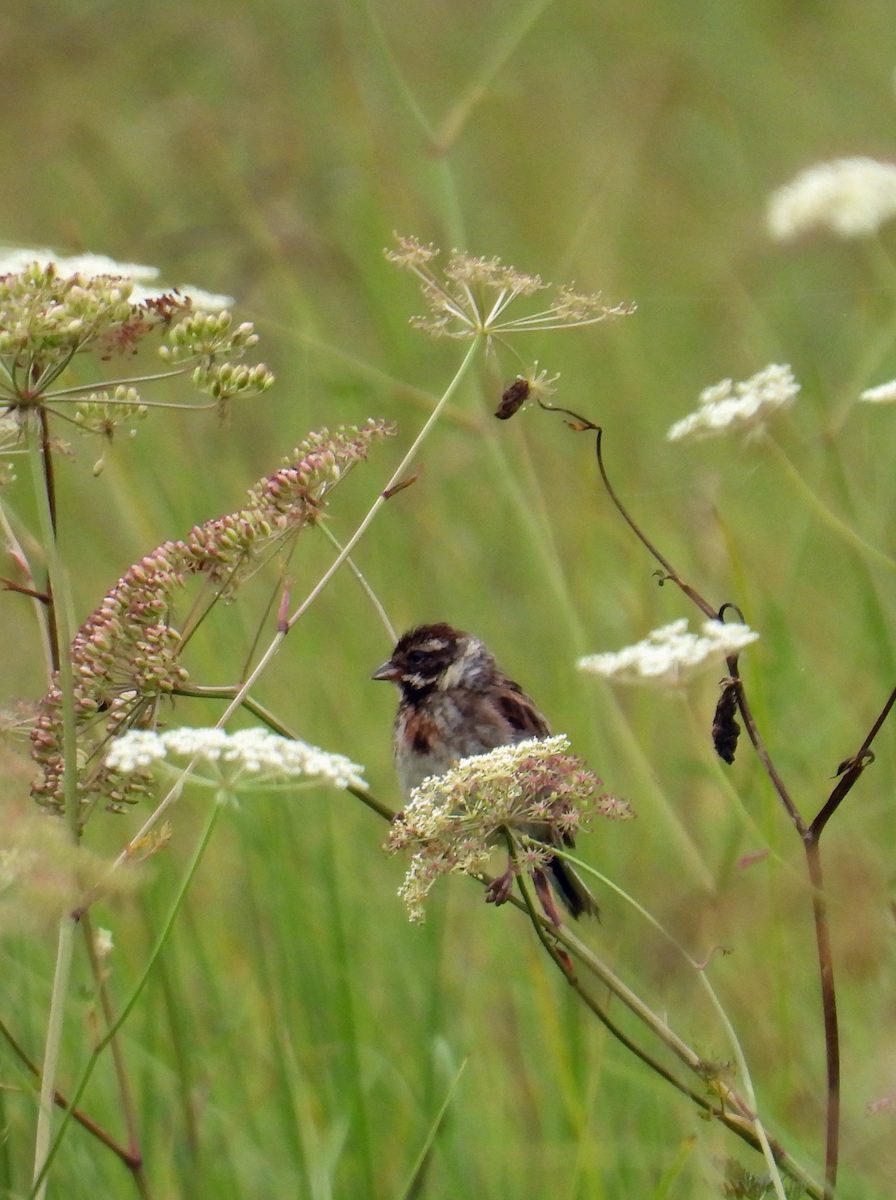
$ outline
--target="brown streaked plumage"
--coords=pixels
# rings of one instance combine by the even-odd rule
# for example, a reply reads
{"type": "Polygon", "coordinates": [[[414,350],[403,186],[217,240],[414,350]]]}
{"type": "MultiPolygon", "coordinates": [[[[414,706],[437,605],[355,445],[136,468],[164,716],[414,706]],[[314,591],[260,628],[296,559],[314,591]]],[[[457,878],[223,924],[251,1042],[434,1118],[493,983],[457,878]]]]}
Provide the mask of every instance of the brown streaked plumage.
{"type": "MultiPolygon", "coordinates": [[[[428,776],[442,774],[460,759],[531,738],[550,736],[548,722],[528,695],[505,675],[483,641],[443,623],[415,627],[399,639],[389,660],[373,674],[373,679],[393,682],[402,694],[394,726],[393,755],[400,786],[406,796],[428,776]]],[[[572,868],[555,857],[549,863],[553,884],[572,917],[598,913],[596,902],[572,868]]],[[[530,836],[550,843],[555,835],[546,827],[533,828],[530,836]]],[[[574,840],[569,836],[562,844],[571,847],[574,840]]]]}

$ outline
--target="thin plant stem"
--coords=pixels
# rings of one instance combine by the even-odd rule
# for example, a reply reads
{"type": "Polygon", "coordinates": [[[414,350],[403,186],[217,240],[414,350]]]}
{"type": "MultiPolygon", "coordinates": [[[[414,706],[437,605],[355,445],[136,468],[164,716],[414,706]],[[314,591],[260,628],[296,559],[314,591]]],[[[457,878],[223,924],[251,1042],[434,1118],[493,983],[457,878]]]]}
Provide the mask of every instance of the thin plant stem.
{"type": "MultiPolygon", "coordinates": [[[[393,644],[398,640],[396,631],[387,614],[384,607],[371,586],[351,557],[347,557],[345,561],[374,607],[393,644]]],[[[344,548],[325,522],[320,522],[318,527],[341,554],[344,548]]]]}
{"type": "MultiPolygon", "coordinates": [[[[128,1148],[121,1145],[104,1129],[81,1110],[73,1109],[72,1114],[73,1119],[94,1136],[99,1141],[119,1157],[126,1167],[132,1170],[141,1163],[133,1156],[128,1148]]],[[[0,1020],[0,1034],[27,1069],[36,1078],[40,1078],[40,1069],[25,1051],[2,1020],[0,1020]]],[[[63,1109],[70,1109],[71,1105],[64,1095],[57,1090],[54,1097],[54,1104],[63,1109]]]]}
{"type": "MultiPolygon", "coordinates": [[[[128,1148],[134,1164],[131,1168],[134,1180],[141,1198],[148,1200],[151,1195],[140,1150],[136,1111],[120,1038],[115,1034],[110,1043],[122,1112],[128,1139],[128,1148]]],[[[89,961],[102,1008],[107,1029],[116,1024],[105,973],[97,954],[95,934],[89,911],[85,910],[80,916],[89,961]]]]}
{"type": "MultiPolygon", "coordinates": [[[[56,1092],[55,1083],[61,1048],[62,1032],[77,920],[68,913],[60,922],[52,993],[46,1034],[35,1145],[33,1185],[35,1200],[43,1200],[48,1182],[46,1175],[50,1160],[50,1144],[52,1133],[52,1118],[56,1092]]],[[[73,1103],[77,1105],[78,1096],[73,1103]]]]}
{"type": "MultiPolygon", "coordinates": [[[[5,539],[8,552],[32,584],[32,590],[36,590],[37,582],[25,551],[15,533],[4,505],[0,504],[0,528],[5,539]]],[[[45,601],[34,594],[31,598],[42,644],[48,679],[51,679],[54,668],[53,654],[45,601]]]]}
{"type": "Polygon", "coordinates": [[[433,1145],[443,1125],[450,1103],[468,1062],[468,1058],[464,1058],[449,1085],[442,1103],[420,1150],[408,1183],[401,1194],[401,1200],[415,1200],[422,1192],[428,1165],[431,1160],[433,1145]]]}
{"type": "Polygon", "coordinates": [[[840,1066],[838,1020],[833,969],[833,959],[828,921],[818,838],[810,832],[804,839],[807,866],[813,890],[813,910],[819,965],[826,1053],[827,1090],[825,1172],[825,1200],[833,1200],[838,1170],[840,1112],[840,1066]]]}
{"type": "Polygon", "coordinates": [[[155,965],[169,937],[175,921],[208,846],[222,806],[222,798],[215,797],[206,824],[177,894],[140,977],[124,1007],[91,1052],[71,1099],[70,1104],[34,1185],[28,1200],[38,1200],[42,1194],[48,1170],[62,1142],[68,1123],[88,1084],[101,1055],[127,1020],[145,988],[155,965]]]}
{"type": "Polygon", "coordinates": [[[468,84],[432,139],[433,146],[437,153],[443,154],[454,146],[471,114],[487,93],[490,86],[552,0],[530,0],[513,9],[511,18],[500,35],[490,45],[490,49],[476,77],[468,84]]]}
{"type": "Polygon", "coordinates": [[[752,1118],[757,1138],[767,1162],[778,1200],[787,1200],[762,1123],[756,1113],[756,1099],[751,1077],[743,1050],[732,1024],[708,978],[705,967],[698,964],[677,939],[673,937],[657,919],[627,892],[590,865],[564,851],[557,849],[555,855],[598,879],[633,907],[685,960],[696,973],[700,984],[707,995],[724,1029],[734,1051],[739,1073],[744,1082],[747,1102],[753,1114],[752,1118]]]}
{"type": "MultiPolygon", "coordinates": [[[[77,749],[77,735],[73,700],[74,686],[70,652],[73,623],[70,618],[68,583],[57,547],[54,491],[49,441],[44,426],[36,413],[30,413],[25,425],[28,453],[41,533],[47,560],[50,600],[46,608],[51,647],[55,649],[62,709],[64,770],[64,816],[71,838],[77,845],[79,812],[77,749]]],[[[35,1137],[35,1181],[45,1177],[52,1131],[53,1111],[65,1008],[71,969],[75,919],[67,913],[60,921],[56,959],[42,1071],[39,1107],[35,1137]]],[[[35,1194],[42,1198],[46,1184],[42,1184],[35,1194]]]]}
{"type": "Polygon", "coordinates": [[[808,485],[783,449],[774,438],[766,433],[764,441],[770,447],[788,479],[806,501],[814,513],[832,530],[862,555],[891,570],[896,570],[896,561],[876,548],[854,531],[850,525],[828,508],[812,488],[808,485]]]}
{"type": "MultiPolygon", "coordinates": [[[[727,659],[730,676],[737,685],[737,704],[752,743],[763,766],[803,842],[807,856],[807,867],[813,887],[813,905],[816,951],[821,979],[827,1086],[825,1148],[826,1177],[825,1197],[832,1196],[837,1173],[840,1108],[840,1055],[830,933],[824,896],[818,839],[824,822],[837,805],[833,803],[838,788],[816,818],[820,823],[817,834],[807,825],[773,763],[753,718],[735,657],[727,659]]],[[[726,605],[716,612],[698,592],[684,581],[644,534],[616,495],[604,466],[601,447],[602,431],[588,420],[566,412],[577,419],[576,429],[594,431],[596,435],[596,456],[601,479],[614,504],[639,539],[663,568],[667,575],[710,619],[721,619],[726,605]]],[[[858,541],[863,549],[896,566],[860,539],[822,505],[804,483],[783,452],[772,439],[767,439],[789,472],[828,519],[854,542],[858,541]]],[[[866,765],[867,744],[849,765],[843,785],[844,795],[866,765]]],[[[896,700],[895,690],[868,737],[873,738],[896,700]]]]}
{"type": "MultiPolygon", "coordinates": [[[[220,729],[239,707],[255,683],[267,668],[278,652],[287,634],[321,593],[349,556],[388,499],[390,493],[403,479],[444,408],[455,395],[479,354],[484,337],[478,335],[472,342],[457,372],[388,482],[337,557],[295,611],[273,637],[266,650],[255,667],[242,684],[215,727],[220,729]]],[[[186,780],[195,769],[199,759],[198,754],[186,766],[180,779],[162,800],[129,845],[145,836],[178,797],[186,780]]],[[[127,861],[129,850],[126,846],[113,864],[113,870],[127,861]]]]}

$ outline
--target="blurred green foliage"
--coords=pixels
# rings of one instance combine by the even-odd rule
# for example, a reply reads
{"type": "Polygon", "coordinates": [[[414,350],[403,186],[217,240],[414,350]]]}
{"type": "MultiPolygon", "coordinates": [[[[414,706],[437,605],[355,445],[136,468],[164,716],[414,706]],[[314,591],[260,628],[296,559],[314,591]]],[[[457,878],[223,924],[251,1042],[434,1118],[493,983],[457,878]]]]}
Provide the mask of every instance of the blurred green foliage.
{"type": "MultiPolygon", "coordinates": [[[[734,600],[763,639],[744,656],[746,678],[770,751],[807,817],[824,802],[836,764],[857,749],[895,681],[893,570],[847,540],[819,514],[818,501],[884,554],[893,555],[896,457],[892,410],[851,406],[860,389],[896,375],[894,230],[868,246],[818,237],[783,248],[768,242],[761,220],[768,191],[819,158],[894,154],[893,5],[756,0],[753,4],[488,0],[135,3],[43,0],[0,13],[2,238],[11,244],[103,252],[237,298],[237,318],[254,320],[279,383],[219,428],[208,414],[154,414],[92,474],[103,448],[79,441],[60,466],[60,508],[79,621],[134,559],[202,520],[228,510],[311,429],[384,415],[401,431],[335,493],[331,529],[347,539],[453,374],[463,348],[410,329],[420,295],[381,255],[396,229],[640,305],[634,317],[516,345],[560,378],[557,400],[603,425],[607,467],[623,499],[675,566],[714,603],[734,600]],[[803,485],[773,449],[736,438],[672,448],[663,434],[720,377],[744,379],[771,361],[791,362],[804,391],[775,434],[803,485]]],[[[349,796],[321,791],[250,802],[225,815],[173,938],[125,1034],[148,1170],[157,1197],[400,1197],[461,1066],[419,1195],[613,1200],[720,1195],[720,1163],[735,1151],[760,1175],[763,1165],[608,1038],[554,974],[519,915],[487,908],[469,880],[438,889],[426,927],[410,928],[395,894],[402,865],[382,856],[383,824],[349,796]]],[[[799,842],[746,744],[730,770],[715,760],[708,739],[716,680],[674,697],[611,689],[575,674],[577,654],[619,647],[693,609],[654,569],[597,485],[592,441],[537,410],[500,425],[489,415],[516,366],[505,359],[468,388],[425,447],[420,481],[391,500],[354,557],[397,626],[443,619],[479,634],[613,790],[633,800],[637,822],[598,825],[581,850],[675,931],[698,959],[724,944],[710,971],[747,1053],[767,1126],[817,1175],[821,1173],[824,1063],[810,905],[799,842]]],[[[891,1110],[864,1111],[893,1090],[893,733],[885,727],[873,765],[824,836],[845,1055],[842,1196],[885,1196],[896,1168],[891,1110]]],[[[397,806],[388,745],[395,695],[368,680],[390,647],[368,599],[346,571],[298,625],[256,694],[305,738],[364,763],[372,789],[397,806]]],[[[603,925],[587,931],[603,955],[709,1060],[731,1055],[691,976],[620,901],[602,896],[603,925]]],[[[111,986],[119,1004],[128,998],[204,819],[205,796],[190,792],[173,813],[172,847],[149,864],[137,898],[96,909],[95,922],[114,931],[111,986]]],[[[54,951],[51,934],[6,940],[2,1016],[35,1058],[41,1053],[54,951]]],[[[266,593],[215,614],[189,658],[196,682],[234,683],[251,644],[266,593]]],[[[35,1105],[27,1078],[4,1051],[1,1098],[0,1189],[26,1193],[35,1105]]],[[[130,1195],[124,1169],[80,1129],[71,1130],[55,1169],[51,1196],[130,1195]]],[[[21,597],[3,594],[2,698],[37,699],[45,687],[32,617],[21,597]]],[[[67,1090],[88,1053],[95,1001],[85,984],[72,1000],[60,1088],[67,1090]]],[[[290,569],[297,601],[333,557],[328,544],[307,534],[290,569]]],[[[98,1071],[82,1106],[121,1137],[112,1067],[98,1071]]],[[[137,815],[97,817],[88,835],[95,848],[115,851],[140,825],[137,815]]],[[[173,720],[207,724],[221,709],[181,700],[173,720]]],[[[23,795],[27,767],[9,766],[10,793],[23,795]]],[[[24,479],[10,499],[28,517],[24,479]]]]}

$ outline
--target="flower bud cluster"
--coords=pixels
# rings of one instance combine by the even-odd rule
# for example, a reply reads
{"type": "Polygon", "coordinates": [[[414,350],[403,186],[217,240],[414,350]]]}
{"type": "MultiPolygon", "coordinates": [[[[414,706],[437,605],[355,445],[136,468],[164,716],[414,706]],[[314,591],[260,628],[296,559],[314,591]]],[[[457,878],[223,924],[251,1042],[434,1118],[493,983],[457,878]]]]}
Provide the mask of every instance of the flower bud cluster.
{"type": "Polygon", "coordinates": [[[476,257],[458,250],[452,251],[440,275],[431,264],[440,252],[432,245],[424,245],[416,238],[396,235],[397,249],[385,251],[387,260],[417,276],[429,313],[412,319],[411,324],[433,336],[458,338],[499,337],[513,333],[593,324],[612,317],[628,315],[636,311],[633,304],[606,305],[599,294],[582,294],[565,285],[559,287],[546,283],[538,275],[529,275],[501,262],[499,258],[476,257]],[[506,317],[506,309],[518,300],[552,288],[555,295],[545,308],[519,317],[506,317]]]}
{"type": "Polygon", "coordinates": [[[116,427],[125,422],[146,417],[148,410],[146,405],[141,403],[139,394],[135,388],[119,385],[111,395],[106,391],[91,392],[87,400],[78,402],[73,415],[76,423],[86,430],[111,438],[116,427]]]}
{"type": "Polygon", "coordinates": [[[258,394],[268,389],[274,383],[274,374],[263,364],[257,364],[252,367],[231,362],[203,363],[196,367],[192,375],[192,383],[199,391],[209,394],[216,400],[223,401],[238,395],[247,395],[258,394]]]}
{"type": "Polygon", "coordinates": [[[526,838],[550,845],[571,845],[583,819],[593,814],[626,817],[633,815],[626,803],[611,796],[593,797],[601,782],[577,757],[568,753],[569,743],[564,734],[500,747],[486,754],[465,758],[443,775],[430,777],[413,791],[406,808],[394,818],[386,848],[391,853],[408,850],[413,857],[399,894],[407,906],[410,920],[423,920],[425,899],[437,877],[451,873],[481,874],[485,870],[495,843],[503,830],[524,841],[520,865],[529,872],[543,867],[551,851],[526,842],[526,838]]]}
{"type": "Polygon", "coordinates": [[[102,342],[131,322],[134,311],[129,299],[133,284],[127,279],[79,274],[63,277],[52,262],[40,267],[35,263],[18,272],[0,277],[0,357],[14,382],[20,374],[22,390],[28,389],[53,365],[65,366],[72,356],[102,342]]]}
{"type": "MultiPolygon", "coordinates": [[[[312,434],[296,451],[293,461],[251,488],[246,508],[194,527],[185,541],[168,541],[130,567],[80,629],[71,647],[75,687],[75,708],[82,759],[79,784],[82,806],[103,795],[116,807],[137,800],[146,791],[145,784],[125,777],[100,761],[100,752],[107,739],[120,735],[188,679],[180,660],[181,636],[170,622],[172,600],[190,576],[205,575],[224,581],[231,593],[273,539],[294,533],[318,518],[326,494],[354,463],[366,458],[372,444],[394,431],[387,423],[371,421],[363,427],[312,434]]],[[[64,808],[61,695],[56,685],[42,700],[32,738],[32,756],[42,768],[31,794],[38,803],[59,812],[64,808]]]]}
{"type": "Polygon", "coordinates": [[[76,404],[76,421],[82,429],[111,437],[117,423],[139,413],[140,397],[130,389],[116,401],[126,400],[127,408],[115,408],[104,393],[92,393],[84,400],[75,387],[54,391],[55,382],[76,355],[87,353],[101,359],[136,352],[147,334],[167,330],[168,343],[161,348],[162,357],[176,366],[191,359],[199,364],[193,383],[222,403],[234,396],[262,393],[274,380],[265,366],[245,367],[226,360],[239,359],[259,341],[250,323],[234,327],[231,313],[199,310],[198,303],[206,303],[210,309],[223,306],[230,299],[195,290],[149,288],[142,282],[159,274],[155,268],[118,263],[94,254],[64,261],[46,251],[0,251],[0,406],[18,414],[28,407],[76,404]]]}
{"type": "Polygon", "coordinates": [[[166,343],[159,350],[160,356],[168,362],[179,362],[202,356],[210,361],[221,355],[239,356],[257,344],[259,340],[251,323],[244,323],[232,330],[233,317],[228,310],[214,314],[202,311],[192,313],[168,331],[166,343]]]}

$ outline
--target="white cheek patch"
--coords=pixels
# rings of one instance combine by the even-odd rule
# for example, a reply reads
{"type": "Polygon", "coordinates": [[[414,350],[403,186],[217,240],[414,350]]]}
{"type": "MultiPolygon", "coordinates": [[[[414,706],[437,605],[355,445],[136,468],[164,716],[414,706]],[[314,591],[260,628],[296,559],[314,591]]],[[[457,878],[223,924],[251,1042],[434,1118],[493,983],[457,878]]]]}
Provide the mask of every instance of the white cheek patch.
{"type": "Polygon", "coordinates": [[[469,683],[473,665],[478,656],[478,646],[471,638],[464,646],[463,651],[446,669],[442,674],[439,680],[440,689],[445,690],[453,688],[469,683]]]}

